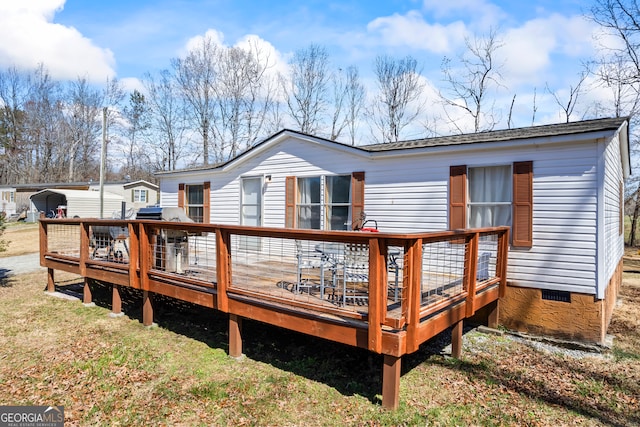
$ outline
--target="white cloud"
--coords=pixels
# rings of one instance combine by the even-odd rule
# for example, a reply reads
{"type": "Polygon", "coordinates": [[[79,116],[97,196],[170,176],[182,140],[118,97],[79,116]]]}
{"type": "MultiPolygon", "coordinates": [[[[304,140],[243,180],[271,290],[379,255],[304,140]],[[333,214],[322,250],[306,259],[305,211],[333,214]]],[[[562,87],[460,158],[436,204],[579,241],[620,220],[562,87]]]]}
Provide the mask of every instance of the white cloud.
{"type": "Polygon", "coordinates": [[[497,25],[506,15],[501,8],[494,4],[483,0],[423,0],[423,11],[432,13],[437,20],[448,18],[454,16],[458,17],[463,16],[469,17],[472,25],[481,31],[485,31],[497,25]]]}
{"type": "Polygon", "coordinates": [[[110,50],[96,46],[74,28],[53,23],[54,14],[63,8],[65,0],[3,0],[0,4],[0,66],[30,70],[42,63],[55,79],[74,79],[80,76],[85,76],[92,81],[103,82],[107,77],[111,78],[115,76],[114,66],[115,62],[113,54],[110,50]]]}
{"type": "Polygon", "coordinates": [[[366,25],[369,32],[378,33],[380,37],[379,43],[389,46],[403,46],[435,53],[448,53],[453,48],[463,43],[467,31],[465,25],[461,20],[445,25],[427,23],[419,11],[411,11],[404,15],[395,14],[391,16],[377,18],[366,25]]]}
{"type": "MultiPolygon", "coordinates": [[[[277,50],[271,43],[254,34],[247,34],[237,40],[233,46],[257,53],[261,61],[267,65],[269,74],[276,75],[279,73],[286,73],[287,69],[287,63],[282,53],[277,50]]],[[[223,33],[215,29],[209,29],[202,35],[195,36],[189,39],[182,50],[183,57],[189,51],[199,48],[206,39],[214,44],[223,47],[231,47],[225,43],[225,37],[223,33]]]]}
{"type": "Polygon", "coordinates": [[[567,75],[576,72],[581,67],[580,59],[594,56],[595,50],[594,37],[595,27],[580,16],[567,17],[555,14],[548,17],[535,19],[528,21],[522,26],[508,30],[500,36],[504,44],[497,54],[500,63],[504,64],[504,75],[508,77],[508,86],[515,85],[524,82],[535,85],[543,84],[551,78],[552,69],[559,69],[559,56],[564,57],[565,67],[567,62],[574,67],[564,68],[563,74],[567,75]]]}

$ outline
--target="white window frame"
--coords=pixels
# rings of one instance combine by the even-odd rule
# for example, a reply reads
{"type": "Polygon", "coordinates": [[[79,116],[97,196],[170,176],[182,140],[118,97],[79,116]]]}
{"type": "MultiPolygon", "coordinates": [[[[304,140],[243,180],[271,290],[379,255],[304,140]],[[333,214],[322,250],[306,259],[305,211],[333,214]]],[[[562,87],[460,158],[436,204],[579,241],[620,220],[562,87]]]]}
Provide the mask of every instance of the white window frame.
{"type": "Polygon", "coordinates": [[[296,196],[296,224],[300,225],[300,209],[306,207],[319,209],[319,228],[313,228],[311,229],[330,230],[330,226],[329,213],[332,207],[337,206],[346,206],[348,209],[348,215],[344,230],[349,230],[348,226],[351,222],[352,210],[351,174],[332,174],[329,175],[300,176],[296,177],[298,190],[296,196]],[[327,181],[329,177],[340,177],[349,177],[348,186],[349,198],[348,202],[335,203],[331,203],[329,193],[329,187],[327,181]],[[300,198],[300,180],[305,179],[319,179],[319,202],[315,203],[301,203],[300,198]]]}
{"type": "Polygon", "coordinates": [[[136,203],[146,203],[148,202],[147,198],[148,200],[147,194],[148,196],[148,190],[144,189],[134,189],[134,198],[133,202],[136,203]]]}
{"type": "Polygon", "coordinates": [[[204,215],[206,214],[204,211],[204,184],[186,184],[185,189],[184,202],[186,214],[195,222],[200,223],[204,223],[204,215]],[[190,187],[200,187],[202,203],[190,203],[189,197],[190,191],[190,187]],[[191,208],[201,208],[202,216],[192,216],[190,212],[191,208]]]}
{"type": "MultiPolygon", "coordinates": [[[[467,227],[471,227],[472,211],[472,207],[490,207],[509,206],[509,219],[508,224],[501,224],[504,225],[511,226],[513,222],[513,166],[510,162],[506,164],[496,164],[472,166],[467,167],[467,208],[467,227]],[[482,201],[472,202],[471,192],[472,170],[477,169],[489,169],[492,168],[508,168],[509,171],[507,180],[508,184],[508,195],[509,201],[494,201],[488,202],[482,201]]],[[[495,225],[489,224],[482,224],[481,227],[490,227],[495,225]]]]}

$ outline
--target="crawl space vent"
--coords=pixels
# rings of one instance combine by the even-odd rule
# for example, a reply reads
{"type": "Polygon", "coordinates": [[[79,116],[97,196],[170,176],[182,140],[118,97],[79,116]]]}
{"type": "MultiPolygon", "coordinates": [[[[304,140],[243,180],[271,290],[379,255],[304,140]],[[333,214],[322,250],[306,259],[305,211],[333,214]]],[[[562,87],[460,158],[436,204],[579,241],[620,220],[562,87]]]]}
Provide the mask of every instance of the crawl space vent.
{"type": "Polygon", "coordinates": [[[550,290],[546,290],[542,289],[542,299],[547,300],[571,303],[570,292],[566,291],[550,290]]]}

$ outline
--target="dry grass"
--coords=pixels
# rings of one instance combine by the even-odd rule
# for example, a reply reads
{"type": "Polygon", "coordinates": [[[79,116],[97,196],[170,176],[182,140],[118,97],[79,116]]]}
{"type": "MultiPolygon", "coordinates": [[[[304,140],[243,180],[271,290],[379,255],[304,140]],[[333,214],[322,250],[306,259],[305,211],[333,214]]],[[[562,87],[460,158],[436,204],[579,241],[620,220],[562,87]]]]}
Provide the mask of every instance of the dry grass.
{"type": "MultiPolygon", "coordinates": [[[[538,348],[505,336],[497,337],[469,331],[465,334],[463,359],[456,360],[446,356],[447,334],[443,334],[403,360],[400,409],[392,413],[379,406],[381,358],[366,351],[342,346],[250,321],[244,323],[243,336],[246,358],[238,362],[227,357],[227,317],[220,313],[167,299],[156,299],[156,320],[160,327],[148,329],[141,325],[141,296],[131,289],[125,292],[123,304],[127,317],[109,318],[109,287],[98,286],[93,290],[97,307],[85,308],[79,303],[44,296],[46,273],[15,276],[0,284],[0,402],[7,404],[64,405],[67,425],[268,425],[277,426],[356,425],[417,425],[545,425],[616,426],[640,425],[640,273],[635,273],[635,255],[631,251],[625,259],[624,283],[620,295],[621,305],[615,310],[610,332],[616,336],[612,351],[576,358],[564,352],[538,348]]],[[[56,272],[65,289],[73,288],[76,277],[56,272]]]]}
{"type": "Polygon", "coordinates": [[[39,251],[39,246],[38,223],[10,223],[5,230],[1,238],[9,243],[6,251],[0,253],[0,258],[12,256],[22,255],[39,251]]]}

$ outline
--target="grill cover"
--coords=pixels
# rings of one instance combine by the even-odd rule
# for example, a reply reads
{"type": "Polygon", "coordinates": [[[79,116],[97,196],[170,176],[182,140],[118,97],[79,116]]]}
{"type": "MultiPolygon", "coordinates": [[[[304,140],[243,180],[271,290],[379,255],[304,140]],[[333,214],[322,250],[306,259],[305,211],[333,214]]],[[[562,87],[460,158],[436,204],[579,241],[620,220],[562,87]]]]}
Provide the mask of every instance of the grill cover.
{"type": "Polygon", "coordinates": [[[178,222],[195,222],[187,216],[183,209],[176,207],[146,207],[138,210],[136,215],[136,219],[159,220],[178,222]]]}

